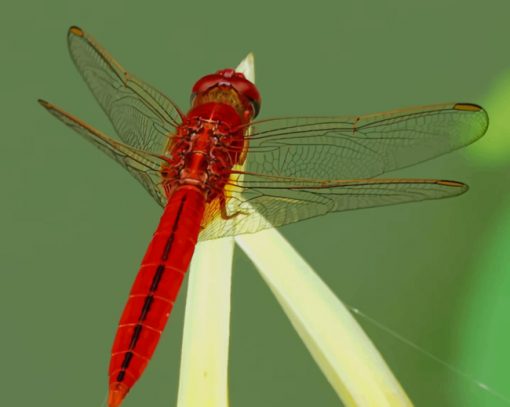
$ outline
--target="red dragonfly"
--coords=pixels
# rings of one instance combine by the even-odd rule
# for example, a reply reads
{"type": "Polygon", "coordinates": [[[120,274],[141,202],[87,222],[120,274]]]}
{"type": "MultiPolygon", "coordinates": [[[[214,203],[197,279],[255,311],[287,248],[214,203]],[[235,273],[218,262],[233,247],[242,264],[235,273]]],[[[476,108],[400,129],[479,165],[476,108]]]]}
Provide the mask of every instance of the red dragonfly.
{"type": "Polygon", "coordinates": [[[193,86],[190,110],[185,114],[165,95],[128,72],[88,34],[78,27],[71,27],[68,32],[68,43],[71,57],[88,86],[111,121],[122,142],[110,137],[47,101],[39,101],[50,113],[83,136],[129,171],[164,209],[161,219],[143,259],[120,321],[113,345],[109,370],[109,407],[117,407],[144,371],[155,349],[170,313],[192,256],[197,241],[255,232],[265,228],[280,226],[332,212],[456,196],[469,188],[461,182],[432,179],[389,179],[373,178],[384,173],[421,162],[470,144],[484,134],[488,125],[488,116],[481,106],[468,103],[444,104],[362,116],[299,117],[253,120],[259,112],[261,99],[257,88],[240,73],[228,68],[203,77],[193,86]]]}

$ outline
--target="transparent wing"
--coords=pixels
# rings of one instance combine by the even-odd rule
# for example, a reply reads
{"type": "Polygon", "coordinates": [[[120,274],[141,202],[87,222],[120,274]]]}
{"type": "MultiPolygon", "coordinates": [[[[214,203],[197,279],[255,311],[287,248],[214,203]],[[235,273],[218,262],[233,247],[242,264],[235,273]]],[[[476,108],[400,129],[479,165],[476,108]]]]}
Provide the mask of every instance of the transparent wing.
{"type": "Polygon", "coordinates": [[[182,116],[176,105],[167,97],[151,86],[138,79],[127,71],[103,48],[89,35],[77,27],[71,27],[68,32],[68,45],[71,56],[78,70],[81,74],[98,102],[106,113],[120,138],[126,143],[138,149],[158,154],[162,152],[172,134],[181,121],[182,116]]]}
{"type": "Polygon", "coordinates": [[[156,156],[124,144],[109,137],[73,116],[63,111],[58,107],[40,99],[40,104],[61,121],[76,131],[110,157],[116,161],[133,175],[159,204],[164,207],[167,201],[166,195],[162,183],[161,168],[165,165],[165,161],[156,156]]]}
{"type": "Polygon", "coordinates": [[[430,159],[465,146],[480,138],[485,132],[488,126],[488,115],[480,106],[464,103],[456,103],[414,108],[364,116],[326,117],[313,117],[270,119],[251,123],[253,131],[249,141],[246,171],[271,176],[329,180],[361,178],[369,178],[430,159]]]}
{"type": "Polygon", "coordinates": [[[387,172],[415,164],[468,145],[482,136],[488,127],[488,115],[480,106],[466,103],[457,103],[416,108],[364,116],[283,118],[251,122],[252,132],[247,138],[249,143],[245,170],[235,172],[227,194],[228,212],[237,215],[227,221],[221,218],[218,204],[208,206],[206,217],[206,227],[200,236],[202,240],[244,233],[251,233],[265,228],[280,226],[332,212],[449,197],[461,194],[467,190],[467,186],[459,182],[424,179],[378,179],[372,178],[387,172]]]}
{"type": "Polygon", "coordinates": [[[266,178],[259,175],[255,177],[245,176],[245,180],[233,182],[229,187],[228,200],[228,211],[230,215],[237,214],[228,220],[222,220],[218,205],[209,205],[206,214],[207,225],[200,235],[200,240],[205,240],[247,233],[252,233],[268,228],[281,226],[328,213],[434,199],[446,198],[464,193],[468,188],[465,184],[453,181],[426,179],[362,179],[321,182],[308,180],[303,181],[284,179],[266,178]]]}

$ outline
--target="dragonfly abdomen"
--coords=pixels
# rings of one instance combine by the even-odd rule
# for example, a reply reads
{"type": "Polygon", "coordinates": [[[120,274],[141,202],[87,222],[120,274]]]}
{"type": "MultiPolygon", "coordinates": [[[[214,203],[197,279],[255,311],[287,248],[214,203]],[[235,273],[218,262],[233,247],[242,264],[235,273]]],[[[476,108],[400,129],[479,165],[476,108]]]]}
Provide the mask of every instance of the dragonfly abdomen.
{"type": "Polygon", "coordinates": [[[177,188],[170,198],[161,218],[159,225],[150,243],[130,293],[128,301],[121,317],[112,350],[109,372],[110,379],[109,406],[114,407],[119,405],[126,394],[142,374],[155,349],[171,311],[190,261],[196,244],[205,207],[205,196],[202,190],[194,186],[187,185],[177,188]]]}

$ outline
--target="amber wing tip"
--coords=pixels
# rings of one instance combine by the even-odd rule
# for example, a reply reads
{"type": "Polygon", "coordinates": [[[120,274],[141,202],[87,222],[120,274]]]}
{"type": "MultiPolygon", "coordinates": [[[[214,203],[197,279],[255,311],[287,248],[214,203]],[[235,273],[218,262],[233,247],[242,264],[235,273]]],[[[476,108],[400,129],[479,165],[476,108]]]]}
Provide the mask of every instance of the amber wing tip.
{"type": "Polygon", "coordinates": [[[466,184],[461,182],[450,180],[437,180],[435,184],[440,185],[445,187],[449,187],[456,190],[456,193],[453,195],[460,195],[468,191],[470,187],[466,184]]]}
{"type": "Polygon", "coordinates": [[[68,31],[69,35],[74,35],[82,37],[84,36],[84,32],[80,27],[76,26],[71,26],[68,31]]]}
{"type": "Polygon", "coordinates": [[[479,111],[483,111],[485,109],[479,105],[471,103],[456,103],[454,106],[454,110],[471,111],[475,112],[479,111]]]}
{"type": "Polygon", "coordinates": [[[466,187],[466,184],[465,184],[461,182],[449,180],[439,180],[435,183],[442,185],[456,187],[466,187]]]}
{"type": "Polygon", "coordinates": [[[38,99],[37,102],[42,106],[48,109],[51,108],[51,104],[45,100],[41,99],[38,99]]]}

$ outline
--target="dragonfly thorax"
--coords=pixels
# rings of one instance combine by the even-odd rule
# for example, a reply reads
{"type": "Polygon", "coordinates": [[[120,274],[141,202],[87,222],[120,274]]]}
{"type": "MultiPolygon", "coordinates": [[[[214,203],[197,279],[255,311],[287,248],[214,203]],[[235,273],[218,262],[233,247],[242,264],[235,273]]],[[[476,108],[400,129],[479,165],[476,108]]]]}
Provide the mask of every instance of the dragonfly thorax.
{"type": "Polygon", "coordinates": [[[233,166],[238,164],[244,144],[244,136],[242,130],[239,130],[240,120],[230,107],[225,105],[212,103],[198,106],[190,112],[188,120],[179,128],[178,133],[173,139],[166,154],[169,158],[168,163],[162,170],[166,178],[165,189],[169,197],[179,185],[192,185],[197,186],[205,192],[208,201],[212,200],[221,192],[229,177],[233,166]],[[218,120],[221,116],[225,120],[218,120]]]}

